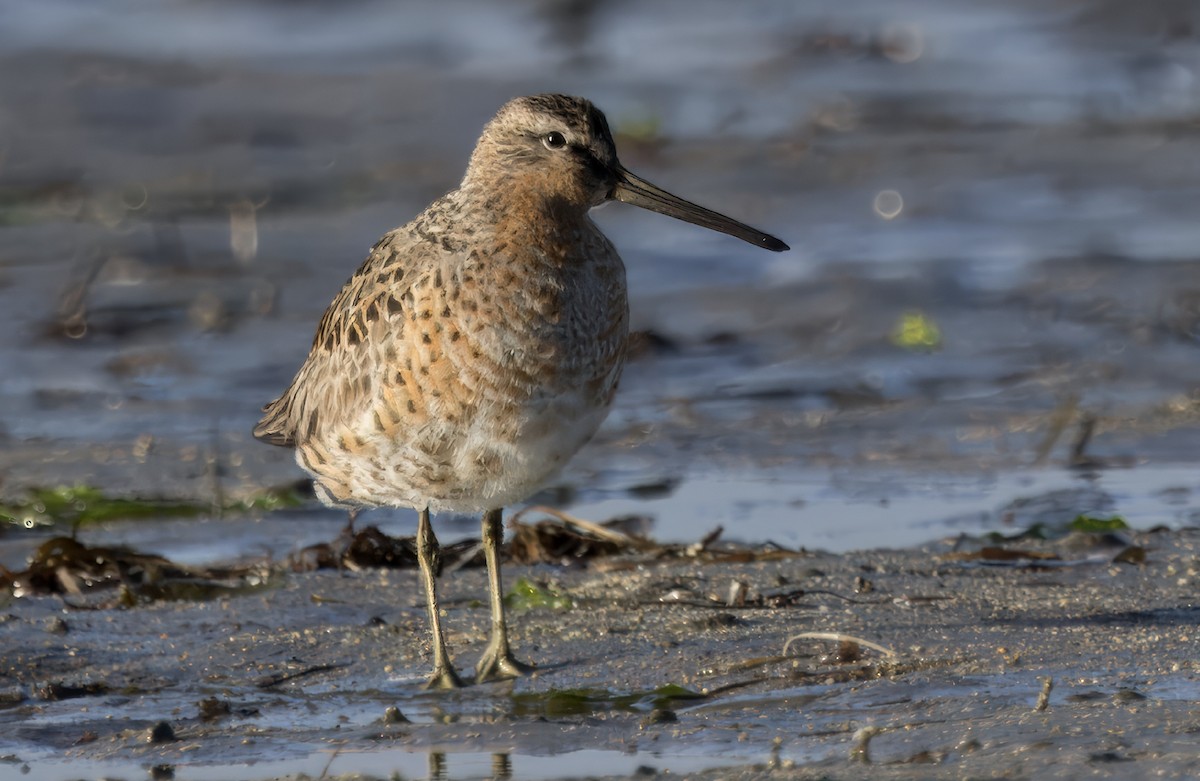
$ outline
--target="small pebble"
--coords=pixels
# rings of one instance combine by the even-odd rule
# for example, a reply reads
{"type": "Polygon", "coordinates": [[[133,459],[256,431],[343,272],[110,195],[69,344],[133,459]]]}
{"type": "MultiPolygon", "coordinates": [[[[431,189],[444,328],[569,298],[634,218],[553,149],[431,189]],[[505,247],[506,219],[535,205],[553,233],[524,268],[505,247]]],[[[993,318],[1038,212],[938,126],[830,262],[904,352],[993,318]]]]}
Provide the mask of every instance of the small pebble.
{"type": "Polygon", "coordinates": [[[174,741],[177,739],[174,730],[170,724],[165,721],[161,721],[154,726],[149,732],[147,736],[147,742],[151,744],[160,744],[174,741]]]}
{"type": "Polygon", "coordinates": [[[1125,704],[1147,700],[1146,696],[1135,690],[1128,688],[1122,688],[1113,694],[1112,698],[1115,703],[1120,704],[1125,704]]]}
{"type": "Polygon", "coordinates": [[[674,711],[663,708],[657,708],[641,720],[641,727],[657,724],[672,723],[679,721],[674,711]]]}
{"type": "Polygon", "coordinates": [[[409,719],[405,717],[398,707],[394,706],[390,706],[385,711],[383,719],[383,724],[392,724],[409,723],[409,719]]]}
{"type": "Polygon", "coordinates": [[[211,721],[223,718],[231,714],[231,704],[226,700],[221,700],[215,697],[209,697],[202,700],[198,703],[199,712],[199,716],[202,720],[211,721]]]}

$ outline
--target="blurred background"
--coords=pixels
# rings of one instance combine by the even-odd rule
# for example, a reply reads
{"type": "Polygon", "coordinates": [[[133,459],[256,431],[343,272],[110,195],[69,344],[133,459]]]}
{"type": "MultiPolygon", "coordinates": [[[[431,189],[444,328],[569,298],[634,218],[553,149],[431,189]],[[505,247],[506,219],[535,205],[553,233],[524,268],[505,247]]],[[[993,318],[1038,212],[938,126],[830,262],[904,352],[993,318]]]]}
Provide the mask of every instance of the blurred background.
{"type": "MultiPolygon", "coordinates": [[[[482,124],[511,96],[552,90],[587,96],[609,115],[624,165],[659,185],[782,237],[794,251],[778,255],[619,204],[594,214],[628,264],[637,346],[614,411],[602,432],[542,499],[598,521],[624,512],[654,517],[661,539],[692,539],[721,524],[730,538],[837,549],[912,544],[958,532],[1015,530],[1084,513],[1119,514],[1135,527],[1196,523],[1200,304],[1200,6],[1189,0],[888,0],[724,3],[716,0],[520,2],[232,2],[224,0],[43,0],[0,7],[0,383],[0,491],[11,522],[0,537],[1,561],[19,560],[25,527],[44,521],[45,492],[76,485],[75,495],[194,503],[208,523],[104,526],[109,539],[132,541],[187,559],[209,559],[329,538],[344,518],[307,500],[220,533],[221,518],[302,477],[289,452],[254,442],[249,433],[261,406],[284,389],[306,353],[322,310],[378,237],[457,184],[482,124]]],[[[412,514],[380,511],[370,519],[406,532],[412,514]]],[[[475,533],[477,520],[442,519],[449,535],[475,533]]]]}

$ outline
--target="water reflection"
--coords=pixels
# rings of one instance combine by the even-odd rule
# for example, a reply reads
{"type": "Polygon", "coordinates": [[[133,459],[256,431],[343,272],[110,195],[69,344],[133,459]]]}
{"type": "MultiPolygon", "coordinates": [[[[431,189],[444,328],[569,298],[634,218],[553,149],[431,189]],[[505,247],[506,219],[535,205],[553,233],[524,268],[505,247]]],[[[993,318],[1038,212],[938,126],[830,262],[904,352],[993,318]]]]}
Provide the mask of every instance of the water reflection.
{"type": "Polygon", "coordinates": [[[449,781],[450,777],[447,768],[446,754],[439,752],[431,752],[428,756],[429,769],[427,778],[431,781],[449,781]]]}
{"type": "Polygon", "coordinates": [[[491,778],[495,781],[508,781],[513,777],[512,762],[510,755],[506,753],[497,753],[492,755],[492,774],[491,778]]]}
{"type": "MultiPolygon", "coordinates": [[[[481,774],[478,759],[482,754],[452,755],[448,756],[445,752],[429,752],[428,757],[428,773],[426,777],[431,781],[453,781],[457,779],[484,777],[492,781],[509,781],[514,778],[513,757],[508,753],[491,753],[490,758],[490,769],[486,774],[481,774]]],[[[573,767],[569,760],[564,760],[561,769],[562,776],[575,773],[581,767],[573,767]]],[[[539,774],[521,777],[546,777],[539,774]]],[[[588,774],[594,774],[594,770],[589,769],[588,774]]]]}
{"type": "MultiPolygon", "coordinates": [[[[428,756],[428,773],[427,778],[431,781],[452,781],[452,779],[469,777],[474,774],[460,772],[456,774],[447,759],[447,755],[442,752],[431,752],[428,756]]],[[[513,765],[511,756],[507,753],[492,753],[491,758],[490,774],[486,777],[494,781],[508,781],[513,778],[513,765]]]]}

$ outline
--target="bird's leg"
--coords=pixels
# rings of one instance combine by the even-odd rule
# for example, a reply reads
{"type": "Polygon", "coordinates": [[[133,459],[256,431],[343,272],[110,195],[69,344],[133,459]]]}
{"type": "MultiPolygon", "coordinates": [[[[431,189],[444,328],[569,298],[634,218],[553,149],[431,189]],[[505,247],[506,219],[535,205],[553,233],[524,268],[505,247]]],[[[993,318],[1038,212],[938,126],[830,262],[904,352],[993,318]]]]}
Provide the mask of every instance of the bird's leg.
{"type": "Polygon", "coordinates": [[[354,534],[354,525],[361,508],[357,507],[349,507],[347,514],[347,523],[343,530],[342,535],[353,540],[354,534]]]}
{"type": "Polygon", "coordinates": [[[497,509],[484,512],[482,522],[482,540],[488,573],[488,582],[491,607],[492,626],[488,646],[476,667],[476,683],[498,679],[518,677],[532,672],[535,668],[517,661],[513,656],[508,641],[500,573],[499,548],[502,537],[502,510],[497,509]]]}
{"type": "Polygon", "coordinates": [[[434,657],[434,671],[425,688],[461,688],[463,684],[449,660],[441,625],[435,577],[437,559],[439,555],[439,546],[431,526],[429,509],[420,510],[416,542],[420,572],[427,599],[434,657]]]}

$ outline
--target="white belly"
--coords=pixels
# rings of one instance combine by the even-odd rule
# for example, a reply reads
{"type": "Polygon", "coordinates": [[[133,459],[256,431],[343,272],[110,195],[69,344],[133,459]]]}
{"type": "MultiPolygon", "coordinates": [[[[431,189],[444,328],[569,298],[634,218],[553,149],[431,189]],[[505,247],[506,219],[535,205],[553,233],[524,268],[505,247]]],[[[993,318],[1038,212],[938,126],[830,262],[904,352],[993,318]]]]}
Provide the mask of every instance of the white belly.
{"type": "MultiPolygon", "coordinates": [[[[448,424],[437,419],[398,438],[366,437],[364,446],[374,452],[368,467],[362,459],[344,465],[332,464],[337,473],[350,478],[339,486],[338,496],[333,496],[318,483],[318,495],[330,505],[429,507],[432,511],[480,512],[522,501],[553,479],[573,456],[594,435],[608,413],[608,406],[582,394],[567,394],[526,404],[519,413],[501,416],[485,408],[478,411],[468,426],[448,424]]],[[[297,450],[300,466],[309,468],[297,450]]]]}

